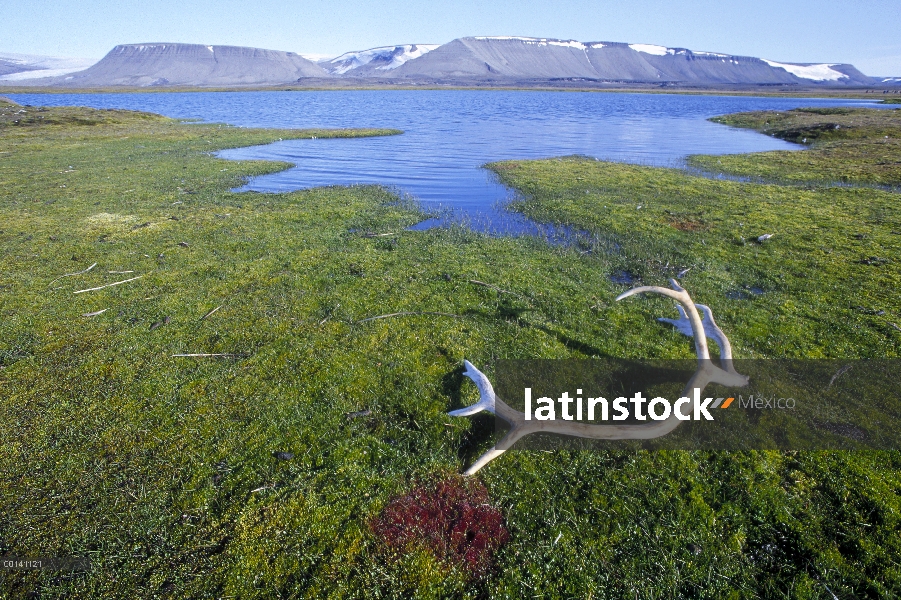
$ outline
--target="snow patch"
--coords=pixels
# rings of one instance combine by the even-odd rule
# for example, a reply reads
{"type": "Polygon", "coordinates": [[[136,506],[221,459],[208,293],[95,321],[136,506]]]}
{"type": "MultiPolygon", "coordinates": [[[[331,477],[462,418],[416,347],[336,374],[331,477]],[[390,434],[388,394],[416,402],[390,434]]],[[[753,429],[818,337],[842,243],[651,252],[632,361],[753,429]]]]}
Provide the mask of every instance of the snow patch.
{"type": "Polygon", "coordinates": [[[571,40],[567,41],[550,41],[546,42],[550,45],[566,47],[570,47],[582,50],[586,50],[586,45],[580,42],[575,41],[571,40]]]}
{"type": "Polygon", "coordinates": [[[545,38],[535,38],[511,36],[485,36],[473,38],[479,40],[502,40],[507,41],[511,40],[518,41],[532,45],[545,46],[554,45],[552,46],[570,47],[582,50],[585,50],[587,47],[584,43],[573,40],[561,40],[545,38]]]}
{"type": "Polygon", "coordinates": [[[351,70],[364,66],[375,60],[391,61],[386,65],[376,67],[377,70],[392,70],[402,65],[408,61],[419,57],[437,48],[440,45],[420,44],[405,45],[374,48],[363,51],[349,52],[330,60],[326,61],[325,66],[331,73],[342,75],[351,70]]]}
{"type": "Polygon", "coordinates": [[[307,53],[303,53],[299,55],[304,58],[313,62],[325,62],[335,58],[335,54],[319,54],[307,53]]]}
{"type": "Polygon", "coordinates": [[[79,71],[84,69],[43,69],[39,70],[34,70],[15,73],[0,76],[0,81],[18,81],[66,75],[75,71],[79,71]]]}
{"type": "Polygon", "coordinates": [[[535,38],[515,36],[478,36],[473,39],[482,40],[514,40],[528,42],[533,42],[542,41],[542,38],[535,38]]]}
{"type": "Polygon", "coordinates": [[[849,78],[847,75],[831,68],[834,64],[819,64],[803,65],[780,63],[765,59],[761,59],[773,68],[781,68],[797,77],[817,81],[836,81],[845,78],[849,78]]]}
{"type": "Polygon", "coordinates": [[[139,52],[142,52],[146,50],[152,50],[157,48],[165,50],[168,44],[142,44],[140,45],[125,45],[119,46],[119,53],[123,53],[133,49],[139,52]]]}
{"type": "Polygon", "coordinates": [[[399,53],[392,56],[392,60],[388,65],[377,67],[378,70],[391,70],[401,66],[406,62],[424,55],[438,47],[438,45],[405,45],[403,53],[399,53]]]}
{"type": "Polygon", "coordinates": [[[647,44],[629,44],[629,46],[632,50],[658,56],[665,56],[676,52],[672,49],[655,45],[647,44]]]}
{"type": "Polygon", "coordinates": [[[6,53],[0,53],[0,60],[9,63],[19,64],[25,67],[31,67],[33,70],[7,74],[0,77],[0,81],[17,81],[47,77],[52,77],[64,75],[86,69],[96,63],[98,59],[84,58],[67,58],[6,53]]]}

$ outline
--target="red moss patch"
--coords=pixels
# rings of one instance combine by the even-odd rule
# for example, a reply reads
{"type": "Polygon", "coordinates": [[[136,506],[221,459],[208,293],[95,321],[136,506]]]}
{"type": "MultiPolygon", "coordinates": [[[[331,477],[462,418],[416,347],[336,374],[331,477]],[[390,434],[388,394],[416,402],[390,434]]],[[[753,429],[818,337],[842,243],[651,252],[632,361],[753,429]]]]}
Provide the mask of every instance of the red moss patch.
{"type": "Polygon", "coordinates": [[[692,232],[706,231],[709,227],[704,221],[683,217],[670,217],[668,220],[669,224],[676,229],[681,231],[692,232]]]}
{"type": "Polygon", "coordinates": [[[418,547],[425,547],[438,559],[450,564],[457,565],[476,575],[484,573],[490,565],[495,551],[507,541],[509,536],[500,510],[489,505],[487,489],[478,481],[455,476],[435,483],[419,485],[412,490],[391,500],[370,524],[371,529],[385,544],[393,549],[403,551],[418,547]]]}

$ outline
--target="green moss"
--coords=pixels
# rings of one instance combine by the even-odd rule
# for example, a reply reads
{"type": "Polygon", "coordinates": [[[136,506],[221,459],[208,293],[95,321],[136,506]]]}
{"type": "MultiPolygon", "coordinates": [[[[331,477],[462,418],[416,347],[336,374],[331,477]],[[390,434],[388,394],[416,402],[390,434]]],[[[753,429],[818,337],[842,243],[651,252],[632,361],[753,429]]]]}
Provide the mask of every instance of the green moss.
{"type": "Polygon", "coordinates": [[[694,156],[689,158],[689,164],[710,172],[762,178],[766,180],[820,184],[845,183],[868,185],[901,186],[901,109],[802,108],[783,112],[766,111],[742,113],[713,118],[712,121],[736,127],[749,128],[795,143],[808,144],[810,148],[804,151],[786,151],[724,156],[694,156]]]}
{"type": "Polygon", "coordinates": [[[425,215],[377,186],[330,187],[285,194],[231,193],[246,177],[285,168],[281,163],[219,161],[210,151],[286,138],[390,132],[267,131],[180,123],[149,115],[82,109],[47,109],[34,121],[0,127],[0,507],[0,555],[89,556],[95,564],[88,573],[14,573],[0,577],[0,595],[55,597],[521,597],[822,597],[826,585],[839,595],[888,596],[901,594],[898,453],[823,454],[639,452],[507,453],[482,474],[494,504],[504,508],[511,537],[486,579],[471,581],[424,554],[389,560],[365,525],[392,495],[435,473],[456,472],[491,445],[490,421],[447,418],[446,411],[476,401],[476,391],[460,374],[463,357],[489,370],[493,359],[606,356],[678,358],[692,356],[689,342],[652,319],[674,311],[664,300],[615,304],[612,299],[625,288],[607,276],[624,269],[652,284],[691,266],[683,281],[697,299],[712,305],[741,356],[897,356],[897,283],[895,195],[869,190],[810,190],[712,181],[665,170],[574,160],[498,163],[494,170],[530,196],[517,208],[537,218],[574,224],[591,234],[574,247],[552,247],[533,239],[493,239],[462,229],[405,231],[425,215]],[[730,301],[724,293],[762,284],[765,295],[730,301]],[[140,276],[137,280],[92,292],[73,293],[140,276]],[[777,235],[763,245],[750,240],[766,231],[777,235]],[[183,353],[225,354],[229,357],[181,358],[183,353]],[[875,256],[889,258],[884,264],[853,262],[875,256]],[[414,313],[365,322],[369,317],[402,312],[414,313]]]}

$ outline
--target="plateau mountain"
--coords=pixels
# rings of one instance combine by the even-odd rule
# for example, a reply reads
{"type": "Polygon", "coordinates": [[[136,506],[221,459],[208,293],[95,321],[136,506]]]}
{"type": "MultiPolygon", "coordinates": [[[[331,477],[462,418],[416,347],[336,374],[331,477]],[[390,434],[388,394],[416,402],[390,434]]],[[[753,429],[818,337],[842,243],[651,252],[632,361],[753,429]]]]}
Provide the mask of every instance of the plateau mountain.
{"type": "Polygon", "coordinates": [[[30,62],[0,54],[0,84],[15,84],[16,80],[28,78],[28,84],[69,87],[144,86],[264,86],[303,83],[348,88],[357,85],[496,85],[604,87],[614,85],[721,87],[750,86],[899,86],[897,78],[870,78],[848,63],[793,63],[738,55],[645,44],[600,41],[585,42],[547,38],[500,36],[459,38],[442,45],[406,44],[350,52],[315,62],[296,53],[245,47],[171,43],[128,44],[116,46],[104,58],[83,71],[53,71],[49,62],[30,62]]]}
{"type": "Polygon", "coordinates": [[[189,44],[151,43],[147,44],[129,44],[116,46],[101,60],[86,70],[56,79],[50,83],[79,87],[112,86],[158,86],[181,85],[210,86],[249,85],[270,85],[292,83],[302,78],[330,76],[323,68],[295,53],[246,47],[189,44]]]}
{"type": "Polygon", "coordinates": [[[645,44],[635,44],[515,37],[468,37],[452,41],[415,60],[409,61],[391,72],[391,77],[408,78],[479,80],[575,79],[630,82],[715,85],[720,84],[785,84],[872,85],[874,81],[849,64],[802,64],[775,62],[764,59],[645,44]]]}

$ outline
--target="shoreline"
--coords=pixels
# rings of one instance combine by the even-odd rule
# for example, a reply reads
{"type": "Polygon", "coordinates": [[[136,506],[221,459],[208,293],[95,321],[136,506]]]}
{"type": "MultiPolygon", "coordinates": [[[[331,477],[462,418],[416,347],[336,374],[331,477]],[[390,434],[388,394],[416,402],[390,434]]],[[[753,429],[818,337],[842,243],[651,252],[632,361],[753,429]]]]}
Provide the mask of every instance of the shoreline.
{"type": "Polygon", "coordinates": [[[439,90],[462,91],[518,91],[624,93],[702,95],[843,99],[851,98],[880,100],[897,97],[901,92],[901,88],[886,86],[835,88],[812,87],[792,88],[780,86],[754,86],[750,85],[724,86],[687,86],[659,84],[647,84],[601,83],[541,81],[533,82],[514,81],[507,83],[497,81],[444,83],[434,81],[422,82],[396,82],[381,80],[363,83],[359,80],[346,80],[332,81],[319,79],[308,83],[268,85],[226,86],[161,86],[157,87],[117,86],[83,88],[33,85],[5,85],[0,81],[0,94],[78,94],[224,92],[347,91],[382,91],[439,90]]]}

